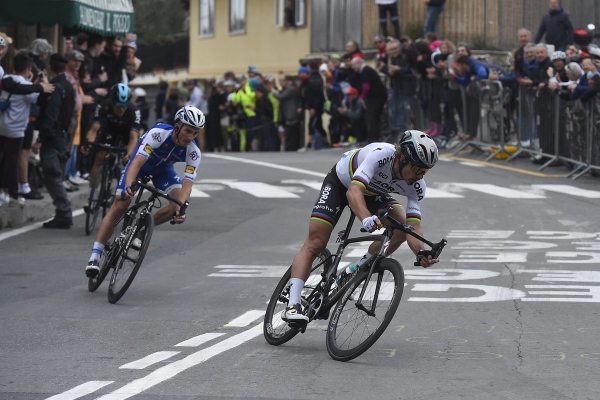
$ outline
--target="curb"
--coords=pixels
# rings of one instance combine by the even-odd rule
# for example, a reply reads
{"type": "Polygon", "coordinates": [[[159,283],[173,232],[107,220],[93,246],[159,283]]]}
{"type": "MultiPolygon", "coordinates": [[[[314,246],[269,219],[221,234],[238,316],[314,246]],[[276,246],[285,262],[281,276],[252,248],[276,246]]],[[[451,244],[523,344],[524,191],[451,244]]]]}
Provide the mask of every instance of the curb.
{"type": "MultiPolygon", "coordinates": [[[[51,197],[45,190],[40,190],[45,199],[37,200],[27,200],[25,206],[8,206],[0,207],[0,230],[16,228],[34,222],[44,221],[53,217],[55,210],[51,197]]],[[[71,207],[73,211],[86,205],[88,200],[89,192],[89,187],[86,185],[81,185],[78,191],[74,192],[68,193],[69,200],[71,201],[71,207]]]]}

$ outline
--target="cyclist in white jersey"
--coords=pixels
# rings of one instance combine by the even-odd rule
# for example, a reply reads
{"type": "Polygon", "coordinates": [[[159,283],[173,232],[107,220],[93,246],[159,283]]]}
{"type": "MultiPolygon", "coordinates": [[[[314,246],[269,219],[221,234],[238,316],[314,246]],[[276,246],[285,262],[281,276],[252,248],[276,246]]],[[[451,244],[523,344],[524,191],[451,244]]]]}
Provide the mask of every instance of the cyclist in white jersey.
{"type": "MultiPolygon", "coordinates": [[[[338,221],[345,207],[349,206],[358,219],[362,221],[363,228],[371,232],[384,226],[375,214],[380,208],[391,209],[390,213],[397,220],[412,226],[417,234],[422,235],[420,205],[426,194],[426,184],[423,178],[427,171],[433,167],[438,159],[438,149],[432,138],[420,131],[410,130],[405,132],[396,146],[386,143],[372,143],[360,149],[348,151],[341,158],[324,179],[322,187],[310,217],[308,237],[292,262],[290,299],[283,316],[283,320],[298,322],[309,320],[303,312],[301,305],[301,293],[313,262],[319,253],[325,248],[334,227],[338,221]],[[408,198],[406,211],[389,193],[400,194],[408,198]]],[[[422,250],[422,243],[417,239],[396,229],[387,249],[386,255],[392,254],[405,240],[416,256],[420,265],[426,268],[437,262],[428,251],[422,250]]],[[[357,269],[379,250],[380,242],[373,242],[366,253],[357,264],[357,269]]]]}
{"type": "MultiPolygon", "coordinates": [[[[95,277],[99,271],[99,260],[102,254],[104,247],[114,230],[114,224],[127,210],[135,191],[134,185],[138,177],[151,175],[154,186],[161,191],[177,199],[182,203],[188,201],[192,190],[192,185],[197,173],[201,156],[200,150],[194,141],[205,124],[205,116],[198,108],[187,105],[176,112],[174,127],[166,124],[157,124],[143,136],[139,139],[139,143],[135,151],[135,157],[129,157],[129,161],[122,174],[117,187],[115,200],[106,215],[103,219],[97,233],[90,258],[85,270],[87,277],[95,277]],[[173,165],[177,162],[186,162],[183,179],[178,176],[173,165]]],[[[171,202],[165,207],[160,209],[154,216],[154,224],[158,225],[168,221],[173,218],[176,223],[184,223],[185,215],[179,215],[180,206],[171,202]]]]}

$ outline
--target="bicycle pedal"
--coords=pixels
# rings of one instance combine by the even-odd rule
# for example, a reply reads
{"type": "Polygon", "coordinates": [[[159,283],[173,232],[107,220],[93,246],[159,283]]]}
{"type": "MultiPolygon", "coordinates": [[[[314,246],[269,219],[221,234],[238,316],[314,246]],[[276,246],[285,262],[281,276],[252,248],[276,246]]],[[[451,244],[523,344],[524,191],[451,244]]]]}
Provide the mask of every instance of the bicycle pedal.
{"type": "Polygon", "coordinates": [[[292,322],[289,322],[289,326],[293,328],[298,330],[299,332],[304,333],[308,324],[308,322],[304,321],[296,321],[292,322]]]}

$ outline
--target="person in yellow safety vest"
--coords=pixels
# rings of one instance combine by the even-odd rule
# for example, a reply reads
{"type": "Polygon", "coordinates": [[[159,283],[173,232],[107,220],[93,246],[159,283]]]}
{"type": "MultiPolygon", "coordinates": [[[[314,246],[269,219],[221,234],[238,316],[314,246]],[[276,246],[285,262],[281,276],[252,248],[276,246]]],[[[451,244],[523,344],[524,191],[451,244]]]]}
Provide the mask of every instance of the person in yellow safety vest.
{"type": "MultiPolygon", "coordinates": [[[[268,92],[268,98],[272,106],[273,110],[273,132],[272,132],[275,143],[277,142],[277,137],[274,135],[279,134],[279,150],[284,152],[284,136],[280,134],[280,100],[277,98],[274,86],[275,78],[271,77],[265,81],[265,86],[268,92]]],[[[269,150],[277,150],[275,144],[274,148],[269,150]]]]}
{"type": "MultiPolygon", "coordinates": [[[[240,104],[246,116],[246,130],[245,135],[246,139],[245,142],[250,144],[251,151],[259,151],[258,131],[259,125],[259,120],[256,114],[256,94],[255,92],[259,82],[257,78],[250,78],[246,83],[235,95],[233,99],[233,104],[240,104]]],[[[242,151],[246,151],[245,147],[240,146],[242,151]]],[[[243,136],[244,132],[239,133],[243,136]]]]}

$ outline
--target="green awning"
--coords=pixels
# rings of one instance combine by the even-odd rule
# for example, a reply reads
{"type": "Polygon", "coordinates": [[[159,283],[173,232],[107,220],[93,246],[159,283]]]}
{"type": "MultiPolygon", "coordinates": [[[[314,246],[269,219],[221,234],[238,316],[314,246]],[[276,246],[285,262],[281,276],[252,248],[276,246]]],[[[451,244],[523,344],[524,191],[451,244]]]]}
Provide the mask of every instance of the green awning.
{"type": "Polygon", "coordinates": [[[129,32],[134,33],[134,13],[132,0],[0,0],[0,13],[1,19],[15,23],[53,25],[58,24],[66,27],[95,32],[106,36],[124,34],[129,32]]]}

